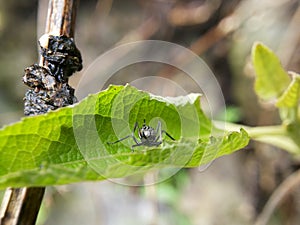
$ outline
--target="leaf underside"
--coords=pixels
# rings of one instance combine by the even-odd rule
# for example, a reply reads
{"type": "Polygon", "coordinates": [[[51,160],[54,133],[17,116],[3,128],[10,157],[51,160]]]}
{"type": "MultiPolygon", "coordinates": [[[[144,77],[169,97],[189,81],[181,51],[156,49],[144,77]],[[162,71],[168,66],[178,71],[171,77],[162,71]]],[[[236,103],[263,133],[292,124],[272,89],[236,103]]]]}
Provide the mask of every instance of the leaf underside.
{"type": "Polygon", "coordinates": [[[41,186],[65,184],[76,182],[107,179],[124,177],[138,173],[144,173],[153,169],[172,168],[195,167],[206,164],[221,156],[233,153],[247,145],[250,139],[244,129],[239,132],[227,132],[215,128],[211,122],[204,114],[200,106],[200,95],[194,94],[172,98],[165,98],[157,96],[138,90],[131,86],[111,86],[106,90],[88,97],[76,105],[64,108],[42,115],[31,117],[27,117],[16,123],[5,127],[0,130],[0,188],[28,186],[41,186]],[[107,143],[115,141],[130,134],[136,122],[141,126],[145,120],[148,125],[155,128],[160,120],[163,129],[177,140],[173,141],[164,135],[162,144],[157,147],[138,146],[131,152],[131,146],[135,144],[134,140],[130,138],[112,145],[107,143]]]}

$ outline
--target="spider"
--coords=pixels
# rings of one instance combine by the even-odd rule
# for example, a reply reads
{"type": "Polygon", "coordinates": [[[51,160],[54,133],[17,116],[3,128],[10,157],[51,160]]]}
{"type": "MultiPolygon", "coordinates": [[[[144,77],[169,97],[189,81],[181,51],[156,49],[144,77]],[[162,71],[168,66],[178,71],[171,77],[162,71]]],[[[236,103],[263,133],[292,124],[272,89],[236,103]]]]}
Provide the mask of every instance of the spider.
{"type": "Polygon", "coordinates": [[[153,128],[147,125],[146,126],[145,119],[144,118],[144,122],[141,128],[139,128],[139,126],[137,122],[136,122],[133,130],[131,134],[118,140],[114,142],[108,142],[108,144],[114,144],[122,141],[128,138],[132,137],[132,138],[136,144],[135,144],[131,146],[131,151],[135,151],[132,149],[138,146],[147,146],[149,147],[154,146],[158,146],[163,143],[162,142],[162,133],[165,133],[170,139],[175,140],[173,137],[164,130],[161,129],[161,123],[159,120],[156,129],[153,128]],[[138,134],[140,141],[140,143],[135,136],[135,133],[138,128],[138,134]]]}

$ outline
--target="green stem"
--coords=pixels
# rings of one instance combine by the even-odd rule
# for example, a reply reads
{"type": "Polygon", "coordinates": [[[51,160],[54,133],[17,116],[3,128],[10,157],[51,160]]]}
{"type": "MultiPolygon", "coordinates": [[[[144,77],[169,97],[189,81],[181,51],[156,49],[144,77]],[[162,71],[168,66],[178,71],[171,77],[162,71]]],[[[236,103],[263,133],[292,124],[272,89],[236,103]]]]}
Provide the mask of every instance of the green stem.
{"type": "Polygon", "coordinates": [[[282,125],[268,126],[264,126],[252,127],[239,124],[229,123],[231,122],[214,121],[214,123],[217,127],[222,129],[225,125],[225,129],[229,131],[239,131],[242,127],[248,133],[250,137],[254,139],[260,137],[260,136],[273,135],[286,135],[287,133],[286,128],[282,125]]]}
{"type": "Polygon", "coordinates": [[[293,154],[299,154],[300,152],[300,146],[298,142],[294,139],[288,131],[286,126],[282,125],[269,126],[265,126],[251,127],[238,124],[236,124],[225,122],[214,121],[214,124],[219,128],[225,127],[226,130],[231,131],[239,131],[242,127],[247,132],[250,138],[254,140],[272,145],[287,151],[293,154]]]}
{"type": "Polygon", "coordinates": [[[262,126],[254,127],[242,126],[242,128],[244,128],[246,130],[250,137],[254,139],[259,138],[262,136],[276,136],[287,135],[287,132],[285,127],[281,125],[277,125],[273,126],[262,126]]]}

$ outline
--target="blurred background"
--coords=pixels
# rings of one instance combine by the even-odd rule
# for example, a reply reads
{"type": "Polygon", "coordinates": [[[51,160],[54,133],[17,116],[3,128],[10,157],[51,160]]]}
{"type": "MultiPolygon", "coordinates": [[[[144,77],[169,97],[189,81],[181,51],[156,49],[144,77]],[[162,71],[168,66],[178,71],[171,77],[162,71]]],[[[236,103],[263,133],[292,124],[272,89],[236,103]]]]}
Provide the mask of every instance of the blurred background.
{"type": "MultiPolygon", "coordinates": [[[[287,70],[300,71],[300,2],[295,0],[149,0],[92,0],[79,2],[75,40],[82,54],[84,68],[88,67],[98,56],[110,49],[121,44],[141,40],[162,40],[178,44],[191,50],[207,63],[219,82],[226,102],[227,120],[253,126],[280,124],[280,120],[276,109],[270,105],[259,101],[253,91],[254,74],[250,62],[250,51],[254,41],[260,41],[272,48],[280,58],[283,65],[287,70]]],[[[159,184],[142,187],[127,187],[110,181],[85,183],[47,188],[38,223],[47,225],[58,224],[96,224],[137,224],[156,225],[171,224],[190,225],[253,224],[272,193],[291,173],[299,168],[300,162],[284,151],[261,143],[251,143],[247,148],[232,155],[215,160],[204,172],[197,169],[184,169],[168,180],[159,184]]],[[[26,88],[21,81],[24,68],[38,61],[38,51],[37,40],[43,34],[48,4],[48,0],[34,1],[18,0],[0,1],[0,126],[19,120],[23,115],[23,98],[26,88]]],[[[150,74],[173,80],[183,86],[190,92],[200,92],[193,83],[181,77],[173,67],[149,63],[142,66],[136,65],[130,66],[118,72],[106,83],[123,84],[150,74]]],[[[300,194],[299,190],[288,195],[273,213],[269,224],[283,224],[287,225],[300,224],[300,194]]],[[[76,87],[84,70],[70,78],[71,86],[76,87]]],[[[166,88],[168,95],[177,95],[166,88]]],[[[151,179],[151,175],[144,179],[151,179]]]]}

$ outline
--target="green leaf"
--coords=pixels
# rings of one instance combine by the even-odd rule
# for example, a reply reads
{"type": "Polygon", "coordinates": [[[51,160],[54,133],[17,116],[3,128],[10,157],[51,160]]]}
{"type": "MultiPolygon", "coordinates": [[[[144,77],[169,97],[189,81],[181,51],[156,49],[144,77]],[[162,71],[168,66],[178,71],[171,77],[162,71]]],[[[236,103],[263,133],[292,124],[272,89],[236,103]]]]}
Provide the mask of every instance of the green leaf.
{"type": "Polygon", "coordinates": [[[269,48],[264,45],[260,43],[256,43],[252,49],[252,60],[255,72],[256,73],[255,90],[257,94],[261,99],[266,100],[271,100],[280,96],[283,92],[288,86],[290,82],[290,79],[286,71],[282,67],[279,59],[269,48]]]}
{"type": "Polygon", "coordinates": [[[91,95],[76,105],[64,108],[42,115],[24,118],[19,122],[5,127],[0,130],[0,188],[27,186],[42,186],[64,184],[92,180],[101,180],[111,178],[123,177],[155,169],[168,168],[196,167],[210,162],[216,158],[231,153],[246,146],[249,140],[247,133],[243,129],[239,132],[226,132],[215,128],[210,121],[204,114],[200,106],[200,95],[194,94],[173,98],[165,98],[149,94],[128,85],[126,86],[111,86],[106,90],[94,95],[91,95]],[[144,118],[150,126],[155,127],[161,121],[163,129],[177,140],[173,141],[164,135],[162,144],[157,147],[138,146],[133,153],[130,148],[134,143],[133,139],[129,138],[113,145],[106,143],[115,141],[131,133],[135,123],[143,124],[144,118]]]}
{"type": "Polygon", "coordinates": [[[284,107],[291,108],[298,107],[299,100],[300,86],[300,75],[294,72],[289,72],[292,77],[292,81],[284,92],[278,99],[276,103],[276,106],[279,107],[284,107]]]}
{"type": "Polygon", "coordinates": [[[276,105],[279,109],[280,114],[282,121],[287,124],[287,123],[296,122],[298,119],[298,105],[299,101],[300,85],[300,76],[297,74],[293,72],[289,72],[292,77],[292,81],[288,87],[285,91],[278,99],[276,103],[276,105]]]}

